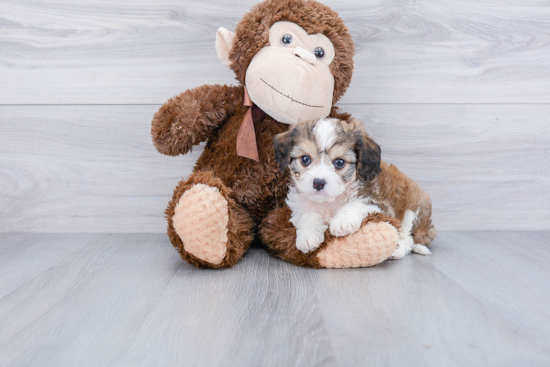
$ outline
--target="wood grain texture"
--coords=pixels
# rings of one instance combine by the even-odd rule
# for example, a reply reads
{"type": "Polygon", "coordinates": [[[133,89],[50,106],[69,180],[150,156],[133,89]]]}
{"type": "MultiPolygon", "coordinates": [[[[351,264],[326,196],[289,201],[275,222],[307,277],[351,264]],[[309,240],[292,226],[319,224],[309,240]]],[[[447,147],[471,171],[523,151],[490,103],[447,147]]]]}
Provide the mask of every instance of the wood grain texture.
{"type": "MultiPolygon", "coordinates": [[[[158,106],[2,106],[0,112],[0,232],[165,232],[163,211],[178,181],[189,174],[202,148],[198,148],[191,154],[174,158],[158,154],[150,141],[150,119],[158,106]]],[[[550,111],[550,105],[371,105],[367,106],[343,106],[345,110],[362,119],[376,141],[382,145],[384,159],[395,164],[405,173],[420,183],[433,199],[435,224],[439,230],[550,229],[550,126],[547,122],[550,111]]]]}
{"type": "MultiPolygon", "coordinates": [[[[550,302],[550,285],[548,281],[547,266],[550,256],[548,249],[550,242],[546,232],[538,232],[526,236],[524,232],[480,232],[478,233],[450,233],[444,237],[445,241],[442,245],[449,244],[445,258],[434,264],[436,268],[455,280],[483,303],[516,323],[516,329],[527,328],[536,333],[540,331],[540,326],[550,329],[550,311],[547,306],[550,302]],[[529,302],[529,307],[525,307],[525,302],[529,302]],[[460,246],[452,245],[460,242],[460,246]],[[485,259],[481,263],[478,259],[485,259]],[[497,288],[494,284],[501,284],[497,288]]],[[[533,345],[542,350],[550,351],[550,340],[545,332],[541,332],[533,345]]]]}
{"type": "MultiPolygon", "coordinates": [[[[220,25],[232,29],[243,15],[257,0],[236,1],[162,0],[118,1],[88,0],[75,3],[61,0],[47,1],[5,0],[0,3],[0,58],[0,104],[158,104],[186,89],[206,83],[232,83],[234,75],[217,60],[214,48],[215,31],[220,25]]],[[[326,4],[339,12],[352,32],[357,47],[355,76],[351,87],[344,99],[343,103],[548,103],[550,99],[550,8],[547,0],[505,1],[483,0],[443,1],[411,0],[324,0],[326,4]]]]}
{"type": "Polygon", "coordinates": [[[3,234],[0,240],[0,298],[16,289],[21,285],[27,282],[53,266],[62,259],[79,250],[90,242],[99,235],[95,234],[83,234],[79,236],[77,242],[69,236],[61,234],[54,234],[46,236],[42,234],[13,234],[11,235],[3,234]]]}
{"type": "Polygon", "coordinates": [[[524,232],[474,232],[451,233],[443,232],[434,242],[433,255],[425,257],[409,256],[402,262],[386,262],[359,275],[354,271],[316,272],[316,295],[326,302],[319,303],[337,359],[342,365],[435,366],[515,366],[519,365],[542,366],[549,363],[550,343],[550,315],[547,309],[548,276],[549,269],[547,264],[528,254],[532,246],[548,253],[547,231],[536,234],[524,232]]]}
{"type": "Polygon", "coordinates": [[[382,147],[382,158],[395,165],[410,177],[419,182],[432,198],[436,228],[444,230],[481,230],[488,229],[517,230],[528,229],[537,230],[550,229],[550,142],[550,105],[391,105],[343,106],[354,116],[361,119],[372,136],[382,147]]]}
{"type": "MultiPolygon", "coordinates": [[[[22,285],[15,291],[0,299],[0,364],[23,365],[36,364],[65,366],[77,363],[84,366],[111,365],[182,365],[229,366],[256,365],[276,366],[287,365],[334,365],[333,353],[324,329],[308,272],[271,258],[264,252],[252,252],[244,262],[230,271],[202,271],[182,262],[164,235],[103,235],[88,246],[62,260],[52,268],[22,285]]],[[[77,244],[81,235],[72,235],[77,244]]]]}
{"type": "Polygon", "coordinates": [[[106,106],[72,107],[68,106],[46,107],[0,107],[0,191],[0,219],[0,232],[164,232],[166,227],[163,212],[177,182],[189,174],[202,148],[198,147],[193,153],[184,157],[166,157],[155,151],[150,136],[150,121],[158,106],[106,106]]]}
{"type": "Polygon", "coordinates": [[[182,261],[162,234],[46,234],[40,235],[0,234],[0,253],[15,246],[22,252],[10,260],[13,266],[1,274],[12,281],[12,290],[0,296],[0,365],[83,366],[112,365],[122,366],[179,365],[234,366],[335,366],[381,365],[398,366],[547,366],[550,362],[550,314],[547,309],[549,289],[548,244],[549,232],[442,232],[435,241],[431,257],[412,255],[371,268],[347,270],[318,270],[296,267],[271,257],[262,249],[252,249],[235,268],[223,270],[199,270],[182,261]],[[47,267],[25,259],[27,245],[41,251],[51,264],[47,267]],[[36,275],[19,282],[25,268],[36,275]],[[61,246],[69,248],[63,256],[58,252],[61,246]]]}

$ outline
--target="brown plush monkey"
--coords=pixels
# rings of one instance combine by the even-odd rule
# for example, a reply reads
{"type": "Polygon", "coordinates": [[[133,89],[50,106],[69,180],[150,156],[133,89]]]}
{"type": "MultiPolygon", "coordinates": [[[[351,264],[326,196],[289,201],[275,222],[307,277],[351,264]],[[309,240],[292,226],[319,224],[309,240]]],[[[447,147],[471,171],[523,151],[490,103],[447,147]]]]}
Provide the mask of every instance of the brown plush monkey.
{"type": "Polygon", "coordinates": [[[216,36],[216,51],[220,60],[235,72],[240,86],[205,85],[189,90],[167,101],[155,115],[152,124],[153,141],[159,152],[168,155],[186,154],[195,145],[207,140],[206,148],[196,163],[192,176],[178,184],[166,211],[169,239],[185,260],[198,266],[213,268],[232,267],[242,257],[255,237],[259,237],[272,254],[298,265],[314,267],[357,267],[374,265],[387,259],[396,248],[398,221],[380,214],[368,216],[359,231],[346,237],[336,238],[327,233],[326,240],[316,251],[305,254],[295,248],[296,231],[289,221],[290,211],[284,203],[288,189],[288,176],[279,169],[274,157],[272,138],[299,120],[312,120],[329,116],[348,121],[351,116],[339,112],[334,106],[349,86],[353,70],[354,43],[343,21],[329,7],[312,0],[266,0],[253,8],[238,24],[235,33],[220,27],[216,36]]]}

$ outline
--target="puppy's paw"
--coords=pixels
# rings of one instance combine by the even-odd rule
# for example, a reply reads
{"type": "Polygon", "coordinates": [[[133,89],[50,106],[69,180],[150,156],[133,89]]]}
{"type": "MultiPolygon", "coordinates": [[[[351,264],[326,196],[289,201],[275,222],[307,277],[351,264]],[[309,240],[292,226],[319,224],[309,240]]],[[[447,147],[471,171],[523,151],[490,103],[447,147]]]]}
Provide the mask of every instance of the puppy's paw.
{"type": "Polygon", "coordinates": [[[333,236],[340,237],[348,235],[354,233],[358,231],[361,225],[362,221],[360,218],[353,218],[341,216],[336,215],[332,220],[329,227],[330,228],[330,232],[333,236]]]}
{"type": "Polygon", "coordinates": [[[296,246],[301,252],[306,253],[313,251],[321,245],[324,240],[324,236],[323,232],[317,231],[311,231],[303,230],[297,232],[296,246]]]}
{"type": "Polygon", "coordinates": [[[428,247],[420,244],[414,244],[412,250],[414,253],[422,255],[427,255],[431,254],[431,252],[428,247]]]}
{"type": "Polygon", "coordinates": [[[414,243],[414,241],[410,235],[404,235],[400,232],[398,243],[398,245],[396,249],[390,257],[390,259],[396,260],[401,259],[405,256],[410,253],[413,247],[414,243]]]}
{"type": "Polygon", "coordinates": [[[389,259],[396,260],[402,259],[403,257],[407,255],[407,253],[405,249],[401,247],[397,247],[395,251],[392,254],[389,259]]]}

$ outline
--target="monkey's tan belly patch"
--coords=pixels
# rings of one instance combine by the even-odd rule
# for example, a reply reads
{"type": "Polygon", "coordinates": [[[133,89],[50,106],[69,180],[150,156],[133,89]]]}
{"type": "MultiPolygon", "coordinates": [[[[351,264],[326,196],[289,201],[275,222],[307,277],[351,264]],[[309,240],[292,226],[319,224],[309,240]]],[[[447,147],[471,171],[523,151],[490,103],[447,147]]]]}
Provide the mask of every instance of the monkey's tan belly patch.
{"type": "Polygon", "coordinates": [[[221,194],[217,188],[202,184],[196,184],[184,193],[176,207],[173,222],[174,228],[180,237],[183,243],[185,251],[202,260],[215,265],[221,264],[226,254],[228,238],[228,224],[229,218],[227,201],[221,194]]]}
{"type": "Polygon", "coordinates": [[[334,238],[317,255],[320,265],[327,268],[348,268],[365,267],[375,265],[389,258],[396,248],[398,240],[398,233],[395,227],[388,223],[384,222],[370,222],[361,227],[359,231],[347,236],[334,238]]]}

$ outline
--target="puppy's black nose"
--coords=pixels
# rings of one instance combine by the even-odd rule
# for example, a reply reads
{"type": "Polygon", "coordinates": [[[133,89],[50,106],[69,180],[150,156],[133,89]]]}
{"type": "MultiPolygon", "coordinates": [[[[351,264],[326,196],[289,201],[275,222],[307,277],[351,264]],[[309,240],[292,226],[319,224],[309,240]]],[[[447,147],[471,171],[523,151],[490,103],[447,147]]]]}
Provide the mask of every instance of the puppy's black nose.
{"type": "Polygon", "coordinates": [[[313,186],[315,190],[319,191],[323,189],[326,184],[326,183],[325,179],[323,179],[315,178],[313,181],[313,186]]]}

